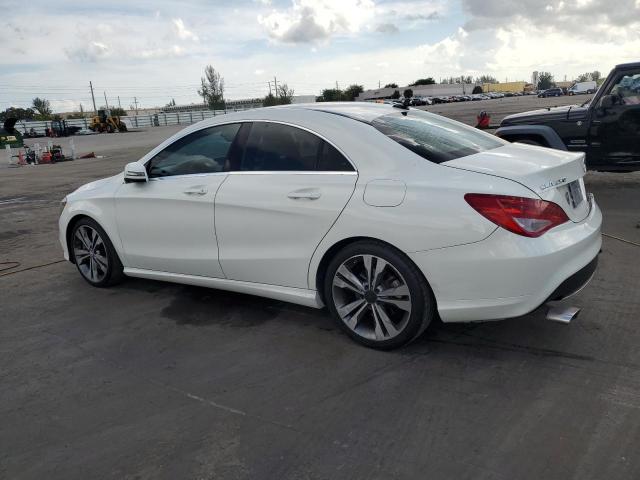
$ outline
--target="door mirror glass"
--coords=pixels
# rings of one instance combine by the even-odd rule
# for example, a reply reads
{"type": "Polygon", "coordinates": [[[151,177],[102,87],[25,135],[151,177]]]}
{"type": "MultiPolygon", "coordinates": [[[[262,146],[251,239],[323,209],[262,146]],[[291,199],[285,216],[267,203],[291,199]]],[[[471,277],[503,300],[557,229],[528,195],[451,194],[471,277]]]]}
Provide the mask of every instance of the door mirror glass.
{"type": "Polygon", "coordinates": [[[605,95],[600,99],[599,106],[603,111],[609,108],[611,108],[614,104],[614,100],[612,95],[605,95]]]}
{"type": "Polygon", "coordinates": [[[124,179],[125,183],[142,182],[147,182],[148,178],[146,169],[144,165],[136,162],[131,163],[127,164],[124,170],[124,179]]]}

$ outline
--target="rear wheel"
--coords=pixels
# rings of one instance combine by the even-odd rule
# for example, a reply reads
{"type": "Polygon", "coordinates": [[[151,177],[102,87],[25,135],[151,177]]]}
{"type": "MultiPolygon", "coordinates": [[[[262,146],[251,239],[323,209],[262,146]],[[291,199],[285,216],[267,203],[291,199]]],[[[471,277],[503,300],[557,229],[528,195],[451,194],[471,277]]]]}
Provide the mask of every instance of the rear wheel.
{"type": "Polygon", "coordinates": [[[87,282],[96,287],[107,287],[120,282],[124,277],[122,264],[113,246],[104,230],[94,220],[87,218],[83,218],[74,225],[71,233],[70,242],[71,252],[78,271],[87,282]]]}
{"type": "Polygon", "coordinates": [[[360,343],[370,347],[382,349],[391,349],[407,344],[419,336],[436,316],[435,300],[430,288],[416,267],[406,256],[385,244],[373,241],[360,241],[347,246],[336,255],[329,264],[324,280],[324,295],[328,308],[338,321],[342,329],[352,338],[360,343]]]}

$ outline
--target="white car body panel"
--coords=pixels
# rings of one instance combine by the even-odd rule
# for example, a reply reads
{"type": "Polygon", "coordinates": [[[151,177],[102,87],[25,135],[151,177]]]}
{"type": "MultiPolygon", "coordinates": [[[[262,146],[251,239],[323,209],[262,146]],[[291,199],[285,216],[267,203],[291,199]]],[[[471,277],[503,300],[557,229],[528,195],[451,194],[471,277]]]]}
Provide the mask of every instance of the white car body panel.
{"type": "Polygon", "coordinates": [[[219,263],[214,220],[214,197],[228,174],[204,174],[172,176],[152,179],[145,183],[122,183],[115,193],[115,205],[118,230],[128,267],[172,273],[215,277],[224,277],[219,263]]]}
{"type": "MultiPolygon", "coordinates": [[[[581,155],[530,146],[511,144],[437,165],[428,161],[360,121],[320,111],[342,108],[331,103],[259,109],[215,117],[188,127],[161,144],[138,161],[144,164],[173,142],[197,130],[216,125],[245,121],[274,121],[309,130],[334,145],[357,169],[352,173],[275,173],[234,172],[149,181],[143,184],[123,184],[123,174],[86,185],[70,194],[59,221],[61,243],[66,259],[70,259],[65,236],[70,223],[79,214],[96,220],[108,234],[128,275],[243,292],[315,307],[322,307],[316,275],[326,253],[338,243],[361,237],[384,241],[405,253],[423,273],[435,293],[438,310],[444,322],[487,320],[522,315],[536,307],[567,278],[589,263],[599,252],[601,214],[595,202],[572,212],[563,202],[562,187],[573,179],[580,179],[583,191],[581,155]],[[538,238],[527,238],[506,231],[477,213],[464,199],[464,193],[487,193],[553,200],[563,207],[572,221],[553,228],[538,238]],[[207,192],[200,197],[183,199],[184,190],[204,186],[207,192]],[[321,195],[315,199],[289,199],[291,191],[321,195]],[[538,188],[558,178],[567,180],[547,188],[538,188]]],[[[398,113],[392,106],[367,103],[348,107],[366,112],[398,113]]]]}
{"type": "Polygon", "coordinates": [[[228,279],[308,289],[307,277],[310,258],[321,240],[329,230],[352,195],[357,178],[356,172],[340,172],[323,174],[315,172],[283,173],[274,172],[267,174],[244,172],[230,174],[218,193],[216,200],[216,227],[220,251],[220,263],[228,279]]]}
{"type": "Polygon", "coordinates": [[[583,197],[586,201],[586,194],[582,178],[586,172],[584,152],[570,152],[550,149],[545,147],[517,143],[513,143],[497,149],[445,162],[442,165],[508,178],[529,188],[544,200],[551,201],[561,206],[572,221],[577,222],[584,220],[589,212],[588,202],[584,201],[576,208],[570,207],[565,198],[568,183],[579,179],[583,197]]]}
{"type": "Polygon", "coordinates": [[[176,274],[138,269],[126,267],[123,272],[130,276],[134,277],[185,284],[218,289],[260,296],[301,305],[314,308],[322,308],[324,305],[317,291],[313,290],[250,282],[246,282],[227,279],[215,278],[211,278],[200,276],[176,274]]]}

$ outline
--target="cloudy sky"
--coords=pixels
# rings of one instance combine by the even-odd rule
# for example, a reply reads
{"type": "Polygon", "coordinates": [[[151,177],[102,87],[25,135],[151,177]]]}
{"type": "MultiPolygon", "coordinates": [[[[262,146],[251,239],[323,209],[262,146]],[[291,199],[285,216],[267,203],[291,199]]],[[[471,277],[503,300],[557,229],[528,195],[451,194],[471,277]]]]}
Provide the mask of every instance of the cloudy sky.
{"type": "Polygon", "coordinates": [[[111,0],[107,2],[49,1],[39,0],[17,3],[0,0],[0,108],[29,105],[33,96],[46,96],[57,111],[77,110],[79,102],[90,109],[89,80],[93,81],[99,105],[106,90],[110,104],[117,104],[117,95],[125,108],[137,97],[140,107],[164,105],[173,97],[179,105],[199,101],[196,91],[205,65],[212,64],[225,78],[227,99],[264,96],[274,75],[294,89],[297,94],[317,94],[324,88],[359,83],[370,89],[392,81],[404,85],[420,77],[492,74],[500,80],[528,80],[533,70],[550,70],[558,80],[570,79],[583,72],[597,69],[606,74],[617,63],[640,60],[640,0],[538,0],[244,0],[223,2],[207,0],[111,0]]]}

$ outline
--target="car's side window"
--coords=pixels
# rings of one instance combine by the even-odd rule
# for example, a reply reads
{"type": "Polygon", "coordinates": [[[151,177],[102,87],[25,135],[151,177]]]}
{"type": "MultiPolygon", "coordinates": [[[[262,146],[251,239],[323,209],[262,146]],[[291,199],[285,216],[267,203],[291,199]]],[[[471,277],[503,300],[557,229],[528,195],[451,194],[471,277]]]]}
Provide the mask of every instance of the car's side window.
{"type": "Polygon", "coordinates": [[[354,169],[350,162],[334,147],[327,142],[323,141],[323,146],[319,156],[317,170],[320,171],[354,171],[354,169]]]}
{"type": "Polygon", "coordinates": [[[167,147],[150,160],[147,164],[147,170],[150,178],[164,177],[169,176],[220,172],[228,170],[228,153],[241,124],[237,123],[216,126],[194,132],[178,140],[167,147]]]}
{"type": "Polygon", "coordinates": [[[610,94],[613,95],[615,103],[621,105],[640,105],[640,72],[636,72],[627,74],[621,77],[612,88],[610,94]]]}
{"type": "Polygon", "coordinates": [[[231,170],[256,171],[354,171],[353,167],[345,157],[334,147],[316,135],[300,128],[290,126],[277,123],[263,122],[256,122],[243,126],[234,145],[236,145],[229,154],[232,159],[231,170]],[[240,154],[234,150],[243,150],[240,154]]]}
{"type": "Polygon", "coordinates": [[[252,126],[248,137],[240,167],[241,171],[314,171],[322,139],[304,130],[279,123],[255,122],[252,126]]]}

